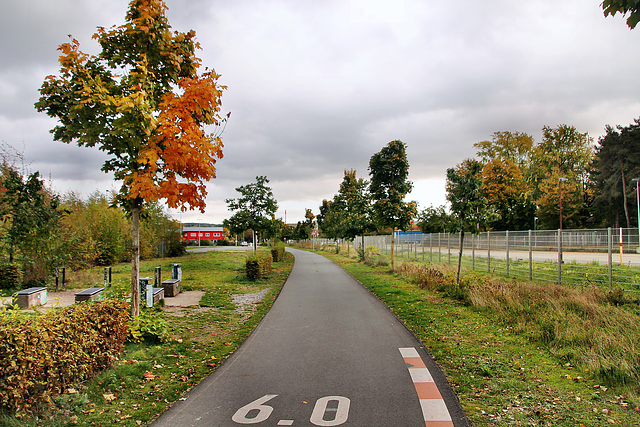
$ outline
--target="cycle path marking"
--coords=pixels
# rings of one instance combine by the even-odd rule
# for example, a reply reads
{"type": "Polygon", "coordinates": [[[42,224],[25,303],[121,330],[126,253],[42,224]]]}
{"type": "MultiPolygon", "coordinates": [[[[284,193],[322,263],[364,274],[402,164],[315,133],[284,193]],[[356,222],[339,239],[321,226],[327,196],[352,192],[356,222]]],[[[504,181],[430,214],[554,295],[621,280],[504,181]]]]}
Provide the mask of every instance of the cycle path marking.
{"type": "Polygon", "coordinates": [[[342,269],[322,256],[304,251],[292,250],[297,259],[290,276],[270,311],[252,334],[226,362],[156,420],[153,426],[214,426],[219,427],[248,425],[267,426],[425,426],[430,427],[470,425],[448,383],[419,342],[390,311],[387,307],[342,269]],[[440,398],[433,394],[434,387],[440,398]]]}

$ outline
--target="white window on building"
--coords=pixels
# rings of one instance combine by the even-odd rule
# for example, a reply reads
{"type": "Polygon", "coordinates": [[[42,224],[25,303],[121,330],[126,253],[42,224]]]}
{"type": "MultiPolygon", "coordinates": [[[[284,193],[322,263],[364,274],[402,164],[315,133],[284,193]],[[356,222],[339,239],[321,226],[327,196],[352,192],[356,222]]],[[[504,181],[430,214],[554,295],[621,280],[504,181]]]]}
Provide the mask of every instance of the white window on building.
{"type": "Polygon", "coordinates": [[[191,234],[190,232],[190,236],[192,237],[196,237],[197,233],[192,232],[191,234]]]}
{"type": "Polygon", "coordinates": [[[211,234],[207,232],[206,235],[206,237],[209,237],[210,235],[211,234]]]}

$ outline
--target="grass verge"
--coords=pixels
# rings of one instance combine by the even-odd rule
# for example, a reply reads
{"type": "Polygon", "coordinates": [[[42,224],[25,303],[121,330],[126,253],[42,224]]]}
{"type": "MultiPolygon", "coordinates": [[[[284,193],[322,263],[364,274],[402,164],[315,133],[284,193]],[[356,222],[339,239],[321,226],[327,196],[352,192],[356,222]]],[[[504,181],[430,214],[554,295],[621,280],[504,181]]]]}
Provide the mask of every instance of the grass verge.
{"type": "MultiPolygon", "coordinates": [[[[515,311],[500,312],[490,306],[474,306],[472,301],[462,302],[437,291],[422,289],[405,275],[391,273],[383,261],[372,267],[335,253],[323,253],[350,273],[390,308],[424,344],[449,379],[469,419],[477,426],[509,425],[586,426],[621,425],[640,425],[638,385],[616,380],[614,371],[608,376],[582,363],[575,351],[585,344],[578,343],[585,335],[573,342],[568,338],[557,347],[546,343],[522,322],[513,318],[515,311]]],[[[466,286],[480,286],[491,283],[483,278],[471,276],[466,286]]],[[[628,360],[637,360],[638,353],[632,343],[631,351],[636,351],[628,360]]],[[[633,331],[617,330],[618,334],[635,336],[633,331]]],[[[534,305],[523,309],[530,312],[537,310],[534,305]]],[[[632,308],[626,315],[638,317],[632,308]]],[[[571,322],[577,319],[564,317],[564,321],[571,322]]],[[[587,319],[591,313],[582,313],[587,319]]]]}
{"type": "MultiPolygon", "coordinates": [[[[178,258],[142,262],[140,276],[153,276],[154,268],[160,265],[168,278],[173,263],[182,263],[182,291],[204,291],[200,305],[188,307],[163,307],[163,313],[171,339],[167,342],[152,342],[128,343],[118,362],[113,367],[98,374],[80,387],[68,389],[66,393],[45,402],[37,415],[17,417],[0,413],[0,425],[20,427],[31,426],[133,426],[148,425],[170,406],[214,370],[239,347],[254,329],[273,304],[293,266],[293,256],[287,253],[283,262],[273,263],[273,272],[269,277],[258,280],[247,280],[244,269],[245,254],[212,251],[204,254],[193,254],[178,258]],[[259,295],[262,299],[258,302],[249,296],[259,295]]],[[[94,269],[71,274],[69,278],[69,290],[101,285],[102,269],[94,269]]],[[[113,295],[126,295],[129,289],[130,267],[125,264],[113,267],[114,286],[108,291],[113,295]]]]}

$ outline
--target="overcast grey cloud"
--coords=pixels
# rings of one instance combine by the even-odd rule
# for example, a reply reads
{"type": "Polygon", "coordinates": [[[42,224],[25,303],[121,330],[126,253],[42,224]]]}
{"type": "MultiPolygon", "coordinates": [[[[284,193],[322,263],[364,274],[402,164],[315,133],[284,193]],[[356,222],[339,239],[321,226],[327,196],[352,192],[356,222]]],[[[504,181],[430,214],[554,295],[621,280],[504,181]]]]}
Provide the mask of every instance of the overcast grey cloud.
{"type": "MultiPolygon", "coordinates": [[[[224,134],[224,157],[218,164],[218,178],[210,182],[206,213],[175,214],[185,220],[220,222],[228,216],[224,199],[235,196],[235,187],[252,182],[257,175],[268,175],[280,205],[279,216],[287,212],[288,222],[302,220],[305,207],[316,211],[323,198],[330,198],[337,190],[345,168],[356,168],[360,176],[366,176],[369,158],[391,140],[400,139],[406,143],[415,188],[412,196],[422,207],[444,203],[444,170],[475,154],[473,144],[503,130],[527,132],[539,140],[542,127],[567,123],[598,139],[607,124],[627,125],[640,115],[640,30],[630,31],[621,17],[604,18],[598,0],[532,0],[520,2],[509,0],[438,2],[418,0],[236,0],[166,0],[169,21],[176,31],[195,30],[203,50],[199,52],[204,65],[215,69],[229,88],[223,95],[223,109],[233,114],[224,134]]],[[[60,192],[75,190],[84,194],[119,187],[99,169],[105,159],[99,151],[54,142],[48,132],[56,123],[32,108],[45,75],[58,73],[56,48],[72,34],[86,51],[96,53],[97,47],[91,36],[98,27],[122,24],[128,5],[126,0],[22,0],[3,5],[0,25],[0,139],[24,152],[31,169],[51,177],[53,186],[60,192]]]]}

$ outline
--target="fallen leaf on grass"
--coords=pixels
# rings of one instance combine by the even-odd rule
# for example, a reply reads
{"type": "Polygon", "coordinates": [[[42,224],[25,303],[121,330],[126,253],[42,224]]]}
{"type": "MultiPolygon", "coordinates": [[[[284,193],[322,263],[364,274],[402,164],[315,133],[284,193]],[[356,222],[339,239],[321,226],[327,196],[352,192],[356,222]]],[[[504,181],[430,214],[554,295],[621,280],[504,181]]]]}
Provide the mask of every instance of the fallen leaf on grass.
{"type": "Polygon", "coordinates": [[[151,372],[148,371],[143,374],[144,381],[151,381],[156,379],[157,377],[156,375],[151,372]]]}
{"type": "Polygon", "coordinates": [[[110,393],[106,393],[102,395],[104,399],[110,402],[116,399],[116,396],[114,394],[110,393]]]}

